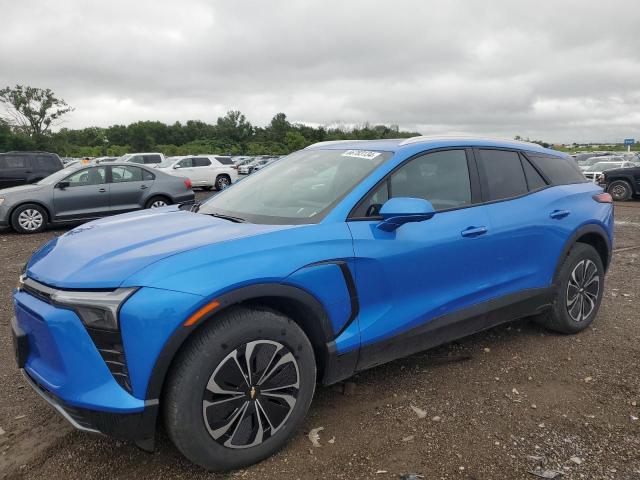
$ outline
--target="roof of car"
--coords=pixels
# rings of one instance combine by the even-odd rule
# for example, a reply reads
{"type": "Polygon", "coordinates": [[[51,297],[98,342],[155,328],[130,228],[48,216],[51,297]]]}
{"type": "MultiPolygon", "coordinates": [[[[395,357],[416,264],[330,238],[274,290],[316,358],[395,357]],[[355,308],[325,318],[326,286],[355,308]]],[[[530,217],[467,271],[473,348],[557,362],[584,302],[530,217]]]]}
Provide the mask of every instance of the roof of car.
{"type": "Polygon", "coordinates": [[[406,148],[421,146],[435,148],[451,146],[472,146],[510,148],[547,153],[558,155],[558,152],[543,147],[535,143],[501,138],[497,138],[473,136],[421,136],[397,139],[365,140],[341,140],[315,143],[306,149],[333,149],[376,150],[396,152],[406,148]]]}

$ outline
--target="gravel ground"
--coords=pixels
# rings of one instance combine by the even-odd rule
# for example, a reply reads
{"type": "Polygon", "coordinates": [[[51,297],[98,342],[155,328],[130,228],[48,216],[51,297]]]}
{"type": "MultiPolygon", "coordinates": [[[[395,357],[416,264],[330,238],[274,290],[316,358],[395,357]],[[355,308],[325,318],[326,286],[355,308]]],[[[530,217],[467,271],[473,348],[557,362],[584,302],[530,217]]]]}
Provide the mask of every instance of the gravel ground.
{"type": "MultiPolygon", "coordinates": [[[[161,433],[156,454],[146,454],[129,443],[75,432],[24,383],[15,367],[9,334],[0,337],[0,478],[25,479],[77,478],[196,479],[248,478],[313,479],[400,478],[402,474],[417,473],[428,479],[536,479],[530,471],[539,468],[563,472],[562,479],[607,479],[640,480],[640,333],[636,303],[640,294],[640,202],[616,205],[616,252],[608,275],[605,294],[599,316],[591,328],[577,336],[554,335],[525,320],[498,328],[361,373],[345,385],[319,388],[303,428],[280,453],[256,466],[230,473],[211,474],[189,464],[161,433]],[[320,448],[313,447],[306,433],[320,426],[320,448]]],[[[56,230],[33,236],[22,236],[0,231],[0,320],[7,333],[12,310],[10,295],[22,264],[45,240],[65,231],[56,230]]]]}

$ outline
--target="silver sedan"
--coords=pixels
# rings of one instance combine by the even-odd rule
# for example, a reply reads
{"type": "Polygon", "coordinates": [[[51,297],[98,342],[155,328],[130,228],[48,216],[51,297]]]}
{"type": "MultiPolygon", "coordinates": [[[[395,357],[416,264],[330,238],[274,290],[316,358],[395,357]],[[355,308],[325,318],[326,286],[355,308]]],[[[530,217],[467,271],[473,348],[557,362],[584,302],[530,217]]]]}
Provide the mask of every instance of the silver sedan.
{"type": "Polygon", "coordinates": [[[18,233],[35,233],[44,230],[48,224],[75,223],[120,213],[146,208],[156,208],[175,203],[191,203],[195,200],[189,179],[172,176],[156,170],[137,165],[111,163],[107,164],[79,168],[75,166],[61,170],[35,184],[26,185],[0,190],[0,226],[10,226],[18,233]]]}

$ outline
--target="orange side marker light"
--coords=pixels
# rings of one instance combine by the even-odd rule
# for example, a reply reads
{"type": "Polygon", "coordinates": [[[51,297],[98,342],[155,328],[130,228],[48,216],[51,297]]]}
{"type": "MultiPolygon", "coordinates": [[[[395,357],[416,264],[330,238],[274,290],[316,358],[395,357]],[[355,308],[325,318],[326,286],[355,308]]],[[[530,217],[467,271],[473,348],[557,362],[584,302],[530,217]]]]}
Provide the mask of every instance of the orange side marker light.
{"type": "Polygon", "coordinates": [[[184,327],[188,327],[193,325],[199,321],[203,317],[216,308],[220,306],[220,303],[217,301],[213,301],[208,304],[204,306],[197,311],[186,320],[183,325],[184,327]]]}

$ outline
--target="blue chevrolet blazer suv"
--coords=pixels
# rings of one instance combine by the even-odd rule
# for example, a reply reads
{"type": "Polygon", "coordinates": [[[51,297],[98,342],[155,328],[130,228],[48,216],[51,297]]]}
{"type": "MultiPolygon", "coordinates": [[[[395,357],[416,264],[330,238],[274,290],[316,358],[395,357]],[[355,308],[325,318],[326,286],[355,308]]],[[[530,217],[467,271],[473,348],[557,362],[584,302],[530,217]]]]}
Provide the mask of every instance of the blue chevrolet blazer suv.
{"type": "Polygon", "coordinates": [[[297,432],[310,405],[316,384],[334,384],[360,371],[518,318],[531,317],[551,330],[575,334],[590,325],[598,312],[612,249],[613,207],[610,195],[584,178],[574,161],[564,154],[530,143],[482,138],[420,137],[398,140],[321,142],[285,157],[200,204],[129,213],[84,224],[43,245],[29,261],[14,294],[15,317],[11,324],[17,360],[27,382],[76,428],[135,441],[142,448],[153,449],[156,426],[162,421],[172,441],[187,458],[206,469],[223,470],[246,466],[272,454],[297,432]]]}

